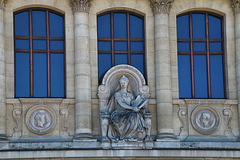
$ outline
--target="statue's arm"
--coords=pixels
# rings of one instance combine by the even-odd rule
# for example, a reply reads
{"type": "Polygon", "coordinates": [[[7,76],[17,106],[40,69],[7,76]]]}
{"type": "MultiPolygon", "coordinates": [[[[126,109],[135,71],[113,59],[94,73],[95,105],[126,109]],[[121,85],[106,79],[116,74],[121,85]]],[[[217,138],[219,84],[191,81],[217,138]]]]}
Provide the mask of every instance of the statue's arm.
{"type": "Polygon", "coordinates": [[[115,96],[117,102],[122,108],[127,109],[134,110],[138,107],[134,107],[129,105],[122,100],[124,99],[122,99],[120,94],[118,93],[116,93],[115,96]]]}

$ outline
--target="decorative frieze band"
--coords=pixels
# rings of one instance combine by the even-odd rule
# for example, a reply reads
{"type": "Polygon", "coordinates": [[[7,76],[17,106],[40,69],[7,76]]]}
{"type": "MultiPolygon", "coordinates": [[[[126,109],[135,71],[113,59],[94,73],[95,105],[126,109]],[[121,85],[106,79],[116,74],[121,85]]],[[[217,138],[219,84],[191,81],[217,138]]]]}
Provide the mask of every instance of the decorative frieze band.
{"type": "Polygon", "coordinates": [[[89,12],[90,4],[90,2],[93,0],[70,0],[70,5],[72,6],[73,12],[89,12]]]}
{"type": "Polygon", "coordinates": [[[3,9],[4,8],[6,3],[7,3],[7,0],[0,0],[0,9],[3,9]]]}
{"type": "Polygon", "coordinates": [[[235,14],[236,14],[240,13],[240,0],[232,0],[232,7],[234,10],[235,14]]]}
{"type": "Polygon", "coordinates": [[[166,13],[168,14],[170,10],[171,6],[171,2],[172,3],[175,1],[173,0],[151,0],[151,6],[153,10],[153,12],[154,14],[159,13],[166,13]]]}

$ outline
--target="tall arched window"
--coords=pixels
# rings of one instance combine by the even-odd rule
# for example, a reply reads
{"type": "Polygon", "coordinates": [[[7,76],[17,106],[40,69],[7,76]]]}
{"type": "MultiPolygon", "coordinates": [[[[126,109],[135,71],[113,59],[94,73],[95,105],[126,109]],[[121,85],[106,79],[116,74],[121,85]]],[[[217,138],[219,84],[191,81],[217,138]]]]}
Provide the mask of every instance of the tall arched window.
{"type": "Polygon", "coordinates": [[[14,30],[15,52],[15,97],[65,97],[65,46],[64,19],[64,15],[48,9],[31,8],[29,9],[18,11],[14,13],[14,30]]]}
{"type": "Polygon", "coordinates": [[[221,16],[206,12],[189,12],[189,13],[177,16],[177,30],[178,52],[178,64],[179,86],[179,98],[225,98],[224,66],[224,48],[223,17],[221,16]]]}
{"type": "Polygon", "coordinates": [[[145,72],[145,67],[144,61],[145,57],[144,36],[144,20],[143,16],[137,15],[133,13],[124,11],[113,11],[102,14],[98,16],[98,76],[100,81],[106,71],[113,66],[120,64],[128,64],[136,67],[144,76],[145,72]]]}

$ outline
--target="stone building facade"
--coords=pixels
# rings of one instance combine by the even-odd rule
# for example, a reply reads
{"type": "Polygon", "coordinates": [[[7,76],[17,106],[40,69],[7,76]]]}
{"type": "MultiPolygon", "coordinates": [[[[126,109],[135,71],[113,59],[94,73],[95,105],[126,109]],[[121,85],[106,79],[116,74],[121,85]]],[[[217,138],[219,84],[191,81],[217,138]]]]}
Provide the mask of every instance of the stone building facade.
{"type": "MultiPolygon", "coordinates": [[[[0,159],[51,159],[55,160],[62,159],[149,159],[238,159],[240,155],[239,133],[240,93],[240,0],[235,0],[0,0],[0,114],[0,159]],[[108,142],[102,141],[102,124],[100,104],[104,103],[109,97],[104,99],[99,94],[101,90],[100,86],[105,80],[99,81],[99,49],[99,17],[106,14],[123,13],[142,17],[143,22],[144,74],[142,84],[149,86],[149,108],[151,115],[151,140],[108,142]],[[19,66],[18,53],[30,52],[33,56],[33,60],[29,63],[34,63],[34,40],[39,41],[44,40],[48,41],[46,52],[51,56],[51,41],[62,41],[64,48],[52,50],[63,54],[63,96],[48,96],[54,94],[49,84],[47,96],[34,96],[37,89],[33,90],[34,86],[33,79],[29,81],[30,87],[29,96],[18,96],[22,88],[18,84],[19,79],[24,79],[25,75],[19,76],[18,71],[19,66]],[[213,92],[214,88],[208,89],[216,83],[207,79],[207,97],[197,97],[197,92],[190,88],[191,96],[186,98],[181,95],[185,90],[181,90],[181,77],[187,76],[181,74],[180,65],[180,55],[187,55],[186,45],[181,51],[181,43],[190,43],[189,55],[194,59],[194,44],[206,42],[207,64],[212,64],[210,55],[222,54],[222,62],[217,73],[222,71],[223,87],[223,97],[214,97],[213,92]],[[25,22],[15,16],[25,10],[29,15],[34,16],[34,11],[45,11],[50,21],[46,30],[51,30],[51,14],[61,15],[63,19],[63,37],[51,38],[51,33],[45,37],[34,38],[34,33],[28,36],[18,35],[18,26],[24,26],[25,22]],[[202,14],[206,17],[205,25],[209,24],[211,16],[221,17],[221,38],[197,40],[191,37],[198,33],[191,35],[193,26],[189,27],[191,39],[181,41],[177,34],[181,16],[190,14],[189,16],[202,14]],[[220,51],[211,49],[211,43],[221,43],[220,51]],[[23,50],[24,40],[28,40],[30,50],[23,50]]],[[[198,80],[192,75],[194,69],[190,68],[191,82],[188,87],[197,89],[198,81],[204,82],[204,78],[198,80]]],[[[120,72],[135,74],[141,79],[141,74],[131,68],[120,72]]],[[[29,17],[30,32],[32,24],[40,24],[41,19],[35,21],[29,17]]],[[[213,69],[208,65],[205,77],[210,77],[213,69]]],[[[119,72],[117,67],[111,66],[108,74],[119,72]]],[[[33,72],[31,67],[29,80],[34,78],[38,71],[33,72]]],[[[205,27],[206,32],[213,32],[217,27],[211,31],[209,26],[205,27]]],[[[201,48],[195,54],[203,55],[201,48]]],[[[188,18],[190,23],[195,23],[193,18],[188,18]]],[[[191,66],[195,65],[191,59],[191,66]]],[[[216,90],[216,94],[222,91],[216,90]]],[[[35,31],[37,35],[40,31],[35,31]]]]}

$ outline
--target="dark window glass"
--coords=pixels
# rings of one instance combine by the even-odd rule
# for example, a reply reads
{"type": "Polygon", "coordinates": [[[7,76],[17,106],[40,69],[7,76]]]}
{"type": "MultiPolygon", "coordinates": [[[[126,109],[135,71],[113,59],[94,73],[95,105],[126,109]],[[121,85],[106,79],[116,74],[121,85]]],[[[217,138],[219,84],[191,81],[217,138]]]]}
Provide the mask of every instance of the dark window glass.
{"type": "Polygon", "coordinates": [[[33,40],[33,49],[47,49],[47,41],[45,40],[33,40]]]}
{"type": "Polygon", "coordinates": [[[144,51],[144,43],[142,42],[131,42],[131,51],[144,51]]]}
{"type": "Polygon", "coordinates": [[[29,61],[30,63],[29,53],[17,53],[19,52],[15,53],[15,57],[16,61],[15,65],[16,79],[15,88],[16,86],[16,97],[30,97],[30,68],[29,61]]]}
{"type": "Polygon", "coordinates": [[[63,16],[58,15],[54,13],[49,12],[49,23],[50,33],[50,37],[62,37],[64,36],[63,27],[63,16]]]}
{"type": "Polygon", "coordinates": [[[32,8],[23,11],[14,13],[14,18],[15,30],[14,34],[15,50],[15,96],[18,97],[65,97],[65,51],[64,22],[64,16],[51,11],[47,9],[40,9],[32,8]]]}
{"type": "Polygon", "coordinates": [[[98,37],[101,38],[110,38],[111,36],[111,27],[110,14],[106,14],[106,15],[99,16],[98,19],[98,37]]]}
{"type": "Polygon", "coordinates": [[[189,39],[190,35],[189,37],[189,30],[190,32],[189,27],[189,15],[183,15],[185,16],[178,17],[177,20],[177,37],[181,39],[189,39]]]}
{"type": "Polygon", "coordinates": [[[29,49],[29,40],[17,39],[15,41],[15,48],[18,49],[29,49]]]}
{"type": "Polygon", "coordinates": [[[14,26],[15,30],[15,35],[20,36],[29,36],[29,13],[30,12],[26,11],[24,12],[23,12],[15,14],[14,18],[15,20],[15,28],[14,26]]]}
{"type": "Polygon", "coordinates": [[[98,54],[98,67],[99,65],[98,74],[100,80],[109,68],[110,69],[112,65],[111,64],[111,54],[98,54]]]}
{"type": "Polygon", "coordinates": [[[131,54],[131,65],[138,69],[143,75],[144,73],[144,55],[142,54],[131,54]]]}
{"type": "Polygon", "coordinates": [[[33,82],[34,80],[33,87],[33,96],[36,97],[47,97],[47,54],[45,53],[33,53],[33,82]]]}
{"type": "Polygon", "coordinates": [[[143,19],[140,18],[132,15],[130,15],[130,37],[133,38],[143,38],[143,19]]]}
{"type": "Polygon", "coordinates": [[[145,54],[144,43],[144,31],[143,27],[144,21],[144,17],[136,15],[130,12],[124,11],[114,11],[99,15],[97,20],[98,26],[98,71],[99,83],[101,83],[101,80],[107,70],[116,65],[122,64],[126,64],[131,65],[139,69],[142,74],[145,75],[144,70],[145,72],[144,61],[145,54]]]}
{"type": "Polygon", "coordinates": [[[50,61],[51,69],[51,97],[64,97],[64,54],[62,54],[52,53],[51,55],[50,53],[50,57],[51,63],[50,61]]]}
{"type": "Polygon", "coordinates": [[[192,21],[193,35],[193,39],[204,39],[206,38],[205,34],[206,36],[205,25],[205,14],[192,14],[192,21]]]}
{"type": "Polygon", "coordinates": [[[222,27],[221,25],[222,21],[221,19],[213,16],[209,15],[209,38],[212,39],[221,39],[222,37],[222,30],[221,32],[222,27]]]}
{"type": "Polygon", "coordinates": [[[190,55],[178,55],[178,67],[179,83],[179,96],[182,98],[190,98],[192,97],[191,90],[191,68],[190,59],[190,55]]]}
{"type": "Polygon", "coordinates": [[[127,54],[115,54],[115,65],[123,64],[127,64],[127,54]]]}
{"type": "Polygon", "coordinates": [[[33,36],[46,36],[46,11],[32,11],[32,22],[33,36]]]}
{"type": "Polygon", "coordinates": [[[224,96],[224,87],[223,72],[223,68],[222,64],[223,59],[222,55],[210,55],[210,64],[211,82],[211,90],[212,98],[223,98],[224,96]]]}
{"type": "Polygon", "coordinates": [[[189,12],[188,14],[177,16],[177,25],[178,65],[179,91],[179,98],[225,98],[224,70],[224,44],[224,40],[222,36],[222,24],[223,18],[220,16],[211,15],[213,14],[206,12],[196,13],[198,12],[189,12]]]}
{"type": "Polygon", "coordinates": [[[124,13],[114,13],[114,38],[127,38],[127,19],[125,18],[128,16],[124,13]]]}

